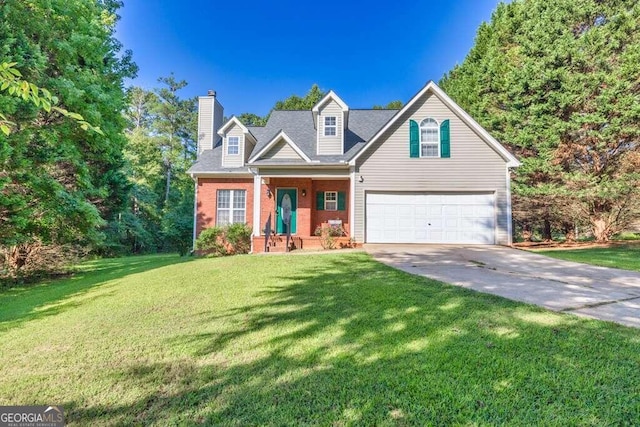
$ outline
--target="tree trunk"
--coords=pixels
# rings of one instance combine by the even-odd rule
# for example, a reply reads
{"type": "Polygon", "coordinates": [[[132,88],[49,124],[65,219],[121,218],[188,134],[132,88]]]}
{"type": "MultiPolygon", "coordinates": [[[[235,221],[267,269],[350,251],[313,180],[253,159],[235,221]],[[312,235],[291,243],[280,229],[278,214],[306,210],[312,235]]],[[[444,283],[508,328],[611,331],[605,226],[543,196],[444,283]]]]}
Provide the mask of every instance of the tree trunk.
{"type": "Polygon", "coordinates": [[[166,161],[166,180],[165,199],[164,201],[165,207],[168,203],[170,191],[171,179],[171,165],[170,161],[166,161]]]}
{"type": "Polygon", "coordinates": [[[550,223],[549,219],[544,219],[543,222],[543,228],[542,232],[543,236],[543,241],[546,242],[551,242],[552,240],[551,225],[551,221],[550,223]]]}
{"type": "Polygon", "coordinates": [[[595,238],[597,242],[602,243],[609,242],[610,237],[612,233],[611,226],[605,219],[601,218],[592,218],[591,220],[592,230],[595,238]]]}
{"type": "Polygon", "coordinates": [[[562,225],[562,230],[564,234],[565,238],[565,242],[570,243],[575,242],[576,238],[575,229],[575,224],[568,222],[563,222],[562,225]]]}
{"type": "Polygon", "coordinates": [[[8,265],[10,274],[15,277],[20,271],[27,263],[29,257],[35,246],[30,244],[21,244],[10,247],[8,255],[8,265]]]}

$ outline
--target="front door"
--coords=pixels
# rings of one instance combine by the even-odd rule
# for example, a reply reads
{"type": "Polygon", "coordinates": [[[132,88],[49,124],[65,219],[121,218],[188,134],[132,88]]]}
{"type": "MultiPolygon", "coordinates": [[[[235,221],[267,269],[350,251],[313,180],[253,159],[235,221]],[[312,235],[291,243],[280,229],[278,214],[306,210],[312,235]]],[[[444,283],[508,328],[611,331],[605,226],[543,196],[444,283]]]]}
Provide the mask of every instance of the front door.
{"type": "Polygon", "coordinates": [[[276,189],[276,196],[277,201],[276,210],[276,230],[278,234],[286,234],[289,226],[291,230],[291,234],[295,234],[297,227],[297,189],[276,189]]]}

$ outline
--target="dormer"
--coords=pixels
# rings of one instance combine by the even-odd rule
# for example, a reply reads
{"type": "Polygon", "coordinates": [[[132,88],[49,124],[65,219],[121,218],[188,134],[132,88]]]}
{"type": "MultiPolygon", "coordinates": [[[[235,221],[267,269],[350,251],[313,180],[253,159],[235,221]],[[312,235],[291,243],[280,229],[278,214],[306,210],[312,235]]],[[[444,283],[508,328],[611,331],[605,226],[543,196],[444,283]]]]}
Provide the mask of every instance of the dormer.
{"type": "Polygon", "coordinates": [[[233,115],[217,133],[222,137],[222,167],[226,168],[243,167],[246,163],[250,154],[255,146],[256,140],[249,130],[233,115]]]}
{"type": "Polygon", "coordinates": [[[345,131],[348,125],[348,119],[349,107],[331,90],[327,95],[314,106],[312,110],[315,125],[317,133],[317,155],[340,155],[344,153],[344,143],[345,131]]]}

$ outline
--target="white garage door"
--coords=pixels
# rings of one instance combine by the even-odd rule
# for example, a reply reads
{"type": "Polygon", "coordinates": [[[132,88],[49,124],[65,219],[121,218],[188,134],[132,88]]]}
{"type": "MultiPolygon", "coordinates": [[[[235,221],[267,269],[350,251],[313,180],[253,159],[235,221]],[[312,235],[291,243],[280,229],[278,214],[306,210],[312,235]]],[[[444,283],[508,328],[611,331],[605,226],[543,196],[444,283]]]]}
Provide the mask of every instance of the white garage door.
{"type": "Polygon", "coordinates": [[[495,244],[495,202],[493,193],[471,194],[412,194],[368,193],[366,197],[366,242],[371,243],[420,243],[495,244]]]}

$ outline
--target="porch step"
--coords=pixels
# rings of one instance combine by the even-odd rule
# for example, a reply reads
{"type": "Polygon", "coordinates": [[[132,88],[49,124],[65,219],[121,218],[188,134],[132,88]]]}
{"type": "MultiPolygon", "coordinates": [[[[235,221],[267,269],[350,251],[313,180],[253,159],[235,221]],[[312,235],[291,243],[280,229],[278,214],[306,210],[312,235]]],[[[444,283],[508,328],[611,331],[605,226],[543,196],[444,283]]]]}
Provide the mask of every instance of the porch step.
{"type": "MultiPolygon", "coordinates": [[[[291,250],[308,249],[322,249],[321,239],[316,236],[309,236],[303,237],[295,236],[291,236],[290,242],[291,250]]],[[[286,236],[275,235],[270,237],[268,244],[267,251],[272,253],[279,252],[286,252],[286,236]]],[[[352,241],[347,237],[337,237],[335,243],[335,248],[354,247],[352,241]]],[[[254,252],[264,252],[264,236],[260,236],[258,237],[254,237],[254,252]]]]}

